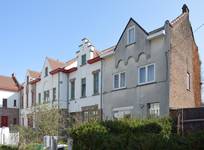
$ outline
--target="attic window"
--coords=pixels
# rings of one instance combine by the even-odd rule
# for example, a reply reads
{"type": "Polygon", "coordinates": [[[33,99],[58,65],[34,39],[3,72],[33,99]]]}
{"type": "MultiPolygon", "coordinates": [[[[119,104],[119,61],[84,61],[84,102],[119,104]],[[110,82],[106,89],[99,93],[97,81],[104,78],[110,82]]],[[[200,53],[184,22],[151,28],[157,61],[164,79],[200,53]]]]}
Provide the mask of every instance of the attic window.
{"type": "Polygon", "coordinates": [[[86,54],[85,54],[81,56],[81,65],[85,65],[86,63],[86,54]]]}
{"type": "Polygon", "coordinates": [[[127,34],[127,44],[131,44],[135,42],[135,27],[133,26],[129,28],[128,27],[127,34]]]}
{"type": "Polygon", "coordinates": [[[45,70],[45,75],[43,76],[47,77],[48,75],[48,67],[46,67],[45,70]]]}

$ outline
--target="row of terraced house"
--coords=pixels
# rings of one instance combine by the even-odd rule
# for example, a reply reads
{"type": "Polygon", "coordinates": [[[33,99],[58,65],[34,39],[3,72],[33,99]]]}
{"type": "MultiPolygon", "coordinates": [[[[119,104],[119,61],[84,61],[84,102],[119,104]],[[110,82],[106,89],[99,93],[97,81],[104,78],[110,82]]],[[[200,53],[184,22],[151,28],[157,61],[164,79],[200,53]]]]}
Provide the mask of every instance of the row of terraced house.
{"type": "Polygon", "coordinates": [[[185,4],[182,8],[182,14],[172,21],[165,21],[163,26],[152,31],[148,32],[133,19],[129,20],[116,45],[101,51],[100,51],[86,38],[82,39],[78,50],[73,59],[66,62],[61,62],[57,60],[46,57],[42,69],[38,71],[27,70],[24,83],[20,84],[13,75],[9,77],[0,76],[0,82],[1,120],[1,126],[8,126],[12,124],[18,124],[33,127],[35,123],[32,114],[34,106],[48,104],[51,108],[54,104],[58,108],[68,113],[76,122],[82,122],[94,119],[100,119],[104,120],[118,118],[144,118],[150,115],[159,116],[168,116],[170,109],[200,107],[201,103],[200,64],[198,51],[189,19],[189,9],[185,4]]]}

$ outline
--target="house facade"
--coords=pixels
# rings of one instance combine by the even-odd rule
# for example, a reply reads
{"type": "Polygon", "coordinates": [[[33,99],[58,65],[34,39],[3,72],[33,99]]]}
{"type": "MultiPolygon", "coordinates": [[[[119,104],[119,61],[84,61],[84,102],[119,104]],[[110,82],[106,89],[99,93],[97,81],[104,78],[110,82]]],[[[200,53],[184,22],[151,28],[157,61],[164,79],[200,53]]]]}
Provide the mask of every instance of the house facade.
{"type": "Polygon", "coordinates": [[[100,119],[101,113],[101,63],[100,54],[87,38],[83,38],[85,39],[82,39],[82,44],[78,46],[80,50],[76,52],[76,57],[71,65],[65,67],[65,70],[76,69],[68,73],[69,81],[68,88],[69,86],[69,112],[71,116],[74,120],[75,121],[79,122],[86,121],[93,119],[100,119]]]}
{"type": "Polygon", "coordinates": [[[3,127],[7,127],[13,125],[19,124],[19,102],[20,96],[19,91],[21,87],[20,86],[13,73],[12,76],[13,77],[4,76],[0,76],[0,126],[3,127]]]}
{"type": "Polygon", "coordinates": [[[64,66],[66,64],[50,58],[46,57],[42,70],[39,72],[28,70],[26,74],[25,81],[23,84],[23,88],[21,91],[21,99],[20,120],[20,124],[24,126],[28,126],[33,127],[35,126],[35,122],[34,113],[35,112],[37,107],[41,105],[43,105],[47,107],[54,107],[66,112],[67,112],[67,75],[64,73],[55,71],[59,68],[64,66]]]}
{"type": "Polygon", "coordinates": [[[200,80],[200,62],[198,54],[198,49],[195,43],[191,25],[189,19],[189,12],[188,8],[185,4],[182,9],[182,14],[171,22],[167,20],[162,27],[150,32],[145,31],[138,23],[131,18],[124,30],[118,42],[113,51],[103,57],[103,68],[102,72],[103,80],[103,118],[108,119],[130,117],[137,117],[141,118],[149,116],[167,116],[170,109],[197,107],[201,105],[200,80]]]}
{"type": "Polygon", "coordinates": [[[198,51],[194,38],[192,29],[189,18],[189,10],[185,4],[182,9],[182,14],[172,21],[165,21],[162,26],[150,32],[148,32],[133,19],[129,20],[116,45],[99,52],[94,45],[86,38],[82,39],[74,58],[66,62],[61,62],[57,60],[46,57],[42,70],[38,72],[30,70],[28,70],[25,77],[25,81],[20,88],[16,91],[20,101],[16,101],[19,106],[19,116],[20,124],[26,126],[35,127],[35,120],[33,113],[36,107],[43,105],[51,107],[56,107],[64,112],[66,117],[71,117],[74,122],[84,122],[94,119],[100,119],[104,120],[108,119],[127,118],[145,118],[149,116],[168,116],[170,109],[197,107],[201,106],[200,61],[198,51]]]}

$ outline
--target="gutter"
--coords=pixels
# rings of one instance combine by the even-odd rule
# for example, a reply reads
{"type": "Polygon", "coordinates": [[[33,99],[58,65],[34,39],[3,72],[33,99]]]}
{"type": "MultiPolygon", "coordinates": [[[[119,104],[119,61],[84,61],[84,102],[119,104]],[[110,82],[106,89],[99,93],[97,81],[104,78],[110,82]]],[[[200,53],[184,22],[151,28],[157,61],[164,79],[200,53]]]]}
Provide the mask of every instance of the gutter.
{"type": "Polygon", "coordinates": [[[160,36],[162,36],[166,34],[165,31],[166,30],[161,30],[161,31],[154,33],[148,36],[147,35],[147,40],[151,40],[160,36]]]}

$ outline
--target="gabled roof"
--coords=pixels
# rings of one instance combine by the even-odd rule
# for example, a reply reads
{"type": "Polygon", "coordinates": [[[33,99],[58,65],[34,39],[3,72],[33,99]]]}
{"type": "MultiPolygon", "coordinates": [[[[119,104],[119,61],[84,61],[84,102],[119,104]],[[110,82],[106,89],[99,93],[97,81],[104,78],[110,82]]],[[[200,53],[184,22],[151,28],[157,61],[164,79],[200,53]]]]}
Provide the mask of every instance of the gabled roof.
{"type": "Polygon", "coordinates": [[[131,17],[125,27],[116,45],[114,50],[115,52],[115,50],[117,47],[117,46],[121,39],[128,26],[128,25],[132,20],[143,32],[147,35],[149,35],[149,33],[143,28],[131,17]]]}
{"type": "Polygon", "coordinates": [[[39,78],[41,75],[41,73],[36,71],[30,70],[29,68],[28,72],[31,78],[39,78]]]}
{"type": "Polygon", "coordinates": [[[56,69],[64,66],[66,64],[63,62],[61,62],[57,60],[51,58],[47,58],[49,65],[50,63],[51,70],[55,70],[56,69]]]}
{"type": "Polygon", "coordinates": [[[12,77],[4,76],[0,75],[0,90],[11,91],[17,92],[19,90],[17,85],[13,78],[12,77]]]}

